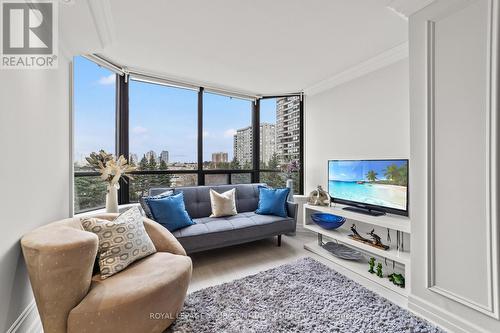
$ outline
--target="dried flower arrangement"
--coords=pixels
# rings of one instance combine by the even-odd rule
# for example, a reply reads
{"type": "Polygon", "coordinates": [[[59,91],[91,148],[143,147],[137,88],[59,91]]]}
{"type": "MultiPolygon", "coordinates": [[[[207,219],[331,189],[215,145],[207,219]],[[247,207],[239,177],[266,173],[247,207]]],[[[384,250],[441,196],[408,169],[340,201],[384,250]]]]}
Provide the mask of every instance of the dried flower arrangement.
{"type": "Polygon", "coordinates": [[[108,191],[110,187],[119,188],[119,181],[123,176],[126,182],[126,176],[129,180],[134,178],[129,174],[137,169],[136,167],[130,166],[126,158],[122,155],[116,159],[113,155],[108,153],[101,149],[98,153],[95,152],[91,153],[89,157],[86,157],[86,160],[93,169],[101,173],[101,179],[108,183],[108,191]]]}

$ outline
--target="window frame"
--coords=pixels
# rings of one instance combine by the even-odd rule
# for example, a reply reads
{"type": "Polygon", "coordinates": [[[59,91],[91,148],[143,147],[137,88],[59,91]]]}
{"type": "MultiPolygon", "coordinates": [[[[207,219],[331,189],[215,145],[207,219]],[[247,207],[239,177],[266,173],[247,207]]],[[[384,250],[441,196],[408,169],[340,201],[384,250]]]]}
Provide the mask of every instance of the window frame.
{"type": "MultiPolygon", "coordinates": [[[[297,190],[297,194],[303,194],[304,190],[304,95],[300,93],[295,94],[262,96],[256,99],[252,102],[251,117],[251,123],[253,134],[253,138],[252,147],[253,151],[252,162],[252,168],[243,170],[237,169],[203,169],[203,134],[204,96],[205,88],[200,86],[198,90],[197,131],[197,157],[198,165],[196,170],[139,170],[132,173],[136,175],[181,174],[197,174],[197,185],[201,186],[205,185],[205,175],[212,174],[227,174],[228,184],[231,184],[232,174],[251,174],[251,183],[260,183],[260,172],[274,172],[279,173],[282,171],[261,168],[260,163],[260,101],[264,99],[291,97],[296,96],[300,98],[299,108],[299,134],[300,138],[299,143],[299,182],[297,190]]],[[[116,150],[115,152],[116,156],[123,155],[129,158],[129,83],[131,79],[126,75],[122,75],[116,74],[115,86],[116,88],[116,123],[115,128],[116,150]]],[[[121,178],[118,193],[118,204],[130,204],[129,184],[121,178]]],[[[73,182],[76,177],[99,176],[99,172],[83,172],[73,171],[73,182]]],[[[78,211],[77,213],[82,213],[86,211],[78,211]]]]}
{"type": "MultiPolygon", "coordinates": [[[[76,99],[75,82],[76,73],[75,68],[75,62],[73,59],[70,65],[70,71],[69,75],[70,79],[70,112],[71,134],[71,143],[70,141],[71,149],[70,156],[71,162],[70,177],[71,191],[69,200],[72,204],[70,207],[70,214],[81,214],[97,210],[104,209],[105,205],[82,209],[75,211],[76,189],[75,181],[76,177],[100,177],[100,173],[93,171],[76,171],[74,167],[75,159],[74,160],[75,146],[75,132],[76,110],[75,104],[76,99]]],[[[86,56],[82,56],[85,60],[105,69],[116,75],[115,86],[115,101],[114,105],[115,109],[115,115],[114,138],[115,142],[114,146],[116,152],[118,149],[118,143],[117,139],[118,135],[118,131],[116,126],[118,110],[118,92],[117,83],[120,76],[115,69],[103,65],[86,56]]]]}

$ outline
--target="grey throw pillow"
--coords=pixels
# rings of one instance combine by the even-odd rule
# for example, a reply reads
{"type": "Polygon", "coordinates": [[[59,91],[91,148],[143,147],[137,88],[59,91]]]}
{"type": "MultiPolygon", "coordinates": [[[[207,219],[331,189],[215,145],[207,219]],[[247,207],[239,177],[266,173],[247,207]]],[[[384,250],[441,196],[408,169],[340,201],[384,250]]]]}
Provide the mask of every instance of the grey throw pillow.
{"type": "Polygon", "coordinates": [[[82,225],[85,230],[96,234],[99,239],[99,264],[102,280],[115,274],[124,269],[132,263],[138,260],[156,252],[156,248],[151,240],[144,227],[143,218],[138,207],[134,207],[119,215],[116,219],[112,221],[96,218],[85,218],[81,220],[82,225]]]}

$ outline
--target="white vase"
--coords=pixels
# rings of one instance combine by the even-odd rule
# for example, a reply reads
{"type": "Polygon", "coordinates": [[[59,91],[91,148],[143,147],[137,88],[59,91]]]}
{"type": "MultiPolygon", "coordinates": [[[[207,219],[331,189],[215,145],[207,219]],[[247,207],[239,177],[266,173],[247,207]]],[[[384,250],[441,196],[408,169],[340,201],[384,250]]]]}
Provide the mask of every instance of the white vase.
{"type": "Polygon", "coordinates": [[[109,213],[118,213],[118,190],[116,186],[108,185],[107,189],[106,200],[106,212],[109,213]]]}
{"type": "Polygon", "coordinates": [[[294,196],[293,198],[294,192],[294,183],[293,179],[287,179],[286,182],[286,187],[290,189],[288,196],[287,201],[292,202],[294,202],[294,196]]]}

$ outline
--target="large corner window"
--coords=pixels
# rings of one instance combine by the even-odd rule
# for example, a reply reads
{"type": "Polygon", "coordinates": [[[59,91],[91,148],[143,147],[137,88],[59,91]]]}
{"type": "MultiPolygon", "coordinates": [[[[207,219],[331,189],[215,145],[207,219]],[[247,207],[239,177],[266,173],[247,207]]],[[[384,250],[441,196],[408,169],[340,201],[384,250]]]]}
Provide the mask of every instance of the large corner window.
{"type": "Polygon", "coordinates": [[[97,173],[92,171],[85,159],[92,152],[103,150],[113,153],[115,152],[115,116],[116,112],[115,99],[115,88],[116,74],[82,57],[75,57],[73,73],[74,79],[73,87],[74,91],[73,99],[74,103],[74,145],[73,152],[74,176],[74,212],[80,212],[104,207],[105,203],[106,187],[97,173]]]}
{"type": "Polygon", "coordinates": [[[293,179],[295,184],[294,189],[295,193],[300,193],[301,189],[301,185],[300,168],[302,159],[301,150],[301,103],[300,96],[291,96],[287,97],[267,98],[260,100],[260,181],[274,187],[281,187],[285,186],[287,177],[293,179]],[[293,162],[297,165],[299,170],[293,170],[290,166],[293,162]]]}
{"type": "Polygon", "coordinates": [[[294,179],[294,192],[300,194],[303,190],[303,170],[289,171],[288,166],[293,163],[302,169],[303,153],[302,121],[303,117],[303,102],[300,95],[255,98],[235,94],[231,96],[219,93],[219,91],[160,79],[150,80],[144,75],[133,74],[129,77],[115,74],[104,67],[109,67],[115,71],[120,67],[109,66],[100,67],[86,58],[76,57],[74,61],[74,212],[78,213],[104,207],[106,190],[105,184],[96,172],[91,169],[85,159],[90,153],[102,150],[115,154],[124,154],[131,164],[137,167],[132,180],[122,183],[119,192],[119,203],[124,204],[137,201],[153,187],[174,187],[261,182],[274,187],[284,187],[288,178],[294,179]]]}
{"type": "Polygon", "coordinates": [[[203,145],[204,169],[245,170],[252,170],[252,165],[253,138],[252,129],[252,103],[251,101],[210,93],[205,93],[203,99],[203,145]]]}
{"type": "Polygon", "coordinates": [[[131,79],[129,85],[129,162],[138,168],[133,180],[129,181],[129,202],[137,202],[141,196],[145,196],[151,187],[172,187],[197,185],[197,136],[198,92],[196,91],[137,81],[131,79]]]}

